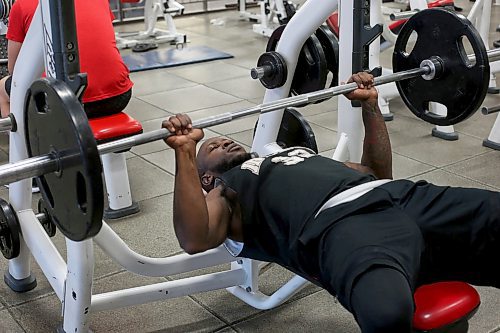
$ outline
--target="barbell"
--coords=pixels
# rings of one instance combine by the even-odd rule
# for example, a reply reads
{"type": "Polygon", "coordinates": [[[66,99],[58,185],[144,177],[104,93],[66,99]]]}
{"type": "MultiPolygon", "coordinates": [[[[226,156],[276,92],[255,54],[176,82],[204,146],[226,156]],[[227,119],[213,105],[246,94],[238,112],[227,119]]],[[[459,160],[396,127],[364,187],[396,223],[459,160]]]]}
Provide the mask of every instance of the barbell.
{"type": "MultiPolygon", "coordinates": [[[[43,78],[34,82],[27,91],[25,109],[25,133],[29,158],[18,162],[0,166],[0,184],[6,184],[29,178],[36,177],[47,211],[62,233],[71,240],[80,241],[96,235],[101,228],[104,200],[100,154],[123,151],[139,145],[167,138],[171,133],[165,128],[102,144],[97,145],[82,106],[66,84],[51,78],[43,78]]],[[[374,85],[396,82],[404,100],[413,112],[422,118],[438,124],[452,124],[467,118],[479,108],[486,94],[489,78],[489,59],[494,60],[500,59],[500,48],[487,52],[477,32],[463,16],[439,9],[420,11],[412,17],[400,32],[393,56],[394,68],[403,70],[375,78],[374,85]],[[448,114],[445,118],[428,114],[424,107],[428,100],[414,102],[416,94],[411,92],[415,89],[419,92],[435,89],[442,83],[453,85],[447,89],[453,92],[439,99],[448,109],[448,114]],[[418,31],[418,38],[412,52],[406,52],[406,46],[412,30],[418,31]],[[474,55],[466,55],[462,41],[463,37],[469,39],[474,55]],[[461,103],[448,103],[450,98],[457,98],[461,103]],[[462,109],[449,109],[459,104],[462,109]],[[464,101],[464,96],[474,99],[464,101]],[[431,50],[419,50],[425,46],[431,50]],[[471,88],[472,93],[462,90],[471,88]]],[[[265,113],[283,109],[287,107],[302,106],[354,91],[358,87],[354,82],[339,86],[273,101],[237,111],[224,113],[193,122],[194,128],[205,128],[229,122],[235,119],[258,113],[265,113]]],[[[429,98],[436,98],[433,91],[429,98]]],[[[0,124],[5,129],[6,124],[0,124]]]]}

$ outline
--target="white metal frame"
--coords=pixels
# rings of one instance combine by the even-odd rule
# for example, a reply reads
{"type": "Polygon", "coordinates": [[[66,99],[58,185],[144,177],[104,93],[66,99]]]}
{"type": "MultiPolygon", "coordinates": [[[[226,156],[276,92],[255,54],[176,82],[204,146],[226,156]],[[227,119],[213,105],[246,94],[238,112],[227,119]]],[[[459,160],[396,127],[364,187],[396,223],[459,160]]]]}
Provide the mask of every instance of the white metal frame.
{"type": "MultiPolygon", "coordinates": [[[[476,26],[484,42],[485,46],[489,49],[489,31],[491,16],[491,8],[493,4],[491,0],[476,0],[467,18],[476,26]]],[[[500,147],[500,114],[498,114],[489,135],[485,141],[488,147],[500,147]]],[[[490,72],[491,74],[489,88],[497,88],[496,79],[496,73],[500,72],[500,61],[496,61],[491,63],[490,64],[490,72]]],[[[498,4],[497,0],[494,4],[498,4]]]]}
{"type": "MultiPolygon", "coordinates": [[[[65,261],[37,219],[31,207],[32,196],[30,179],[10,184],[9,200],[17,214],[22,234],[20,255],[8,262],[8,273],[17,281],[31,278],[31,254],[39,266],[62,304],[63,330],[67,332],[88,332],[88,317],[92,312],[139,304],[188,295],[199,292],[225,288],[231,293],[250,305],[260,309],[269,309],[281,304],[307,284],[303,278],[296,276],[271,295],[264,295],[259,291],[258,274],[261,267],[259,262],[243,258],[234,258],[222,247],[196,255],[182,254],[166,258],[152,258],[141,255],[131,250],[121,238],[104,222],[101,230],[94,238],[79,242],[66,239],[67,257],[65,261]],[[94,241],[116,262],[131,272],[146,276],[166,276],[231,262],[231,269],[220,272],[98,294],[92,294],[94,262],[93,245],[94,241]],[[73,292],[79,296],[73,298],[73,292]]],[[[14,70],[11,97],[11,111],[18,123],[17,132],[10,132],[10,163],[28,158],[25,141],[23,109],[25,94],[32,82],[41,76],[45,68],[48,76],[55,77],[51,42],[52,31],[50,22],[49,0],[40,0],[14,70]]],[[[278,49],[288,62],[289,74],[286,88],[266,91],[265,102],[287,96],[291,81],[298,57],[298,52],[306,39],[326,20],[327,16],[319,13],[331,13],[336,9],[337,1],[309,0],[285,31],[278,49]]],[[[276,148],[276,135],[281,122],[282,112],[273,112],[260,118],[256,136],[263,139],[253,143],[256,151],[271,151],[276,148]]]]}
{"type": "Polygon", "coordinates": [[[139,205],[135,202],[132,199],[126,161],[126,156],[124,152],[120,152],[118,153],[113,153],[103,154],[101,158],[108,199],[108,206],[110,207],[105,210],[105,218],[109,219],[127,216],[139,212],[139,205]]]}
{"type": "Polygon", "coordinates": [[[185,44],[187,41],[187,35],[177,31],[173,18],[174,15],[181,15],[184,10],[184,6],[174,0],[144,0],[144,16],[145,30],[131,33],[117,33],[116,36],[117,47],[120,49],[133,47],[138,44],[146,42],[180,44],[185,44]],[[165,22],[167,26],[167,30],[157,28],[157,22],[160,15],[164,17],[165,22]],[[169,9],[165,11],[163,3],[167,2],[169,9]]]}

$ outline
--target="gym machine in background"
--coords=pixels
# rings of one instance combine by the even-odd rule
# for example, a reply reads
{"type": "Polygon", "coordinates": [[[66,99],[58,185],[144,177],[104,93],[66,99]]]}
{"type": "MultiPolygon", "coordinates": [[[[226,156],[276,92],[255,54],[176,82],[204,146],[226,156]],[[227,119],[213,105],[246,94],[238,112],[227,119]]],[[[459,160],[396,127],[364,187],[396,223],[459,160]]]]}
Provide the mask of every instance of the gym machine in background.
{"type": "Polygon", "coordinates": [[[125,33],[116,33],[117,46],[119,49],[130,48],[134,51],[140,52],[155,48],[161,43],[169,43],[177,46],[187,44],[187,37],[184,33],[179,33],[176,28],[173,17],[178,15],[182,15],[184,11],[184,6],[174,0],[119,0],[123,3],[136,4],[143,3],[144,9],[144,31],[125,33]],[[168,29],[161,29],[157,27],[158,19],[159,15],[163,17],[168,29]]]}

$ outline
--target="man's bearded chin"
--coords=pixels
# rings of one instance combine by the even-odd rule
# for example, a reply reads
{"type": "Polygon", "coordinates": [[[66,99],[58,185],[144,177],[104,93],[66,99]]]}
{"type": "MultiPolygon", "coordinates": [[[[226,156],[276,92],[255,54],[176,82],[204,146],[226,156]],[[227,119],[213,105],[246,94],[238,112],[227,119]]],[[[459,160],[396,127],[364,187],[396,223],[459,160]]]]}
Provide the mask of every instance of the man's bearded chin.
{"type": "Polygon", "coordinates": [[[253,157],[251,153],[243,153],[245,154],[240,154],[233,157],[234,158],[224,160],[219,164],[215,166],[213,171],[219,174],[222,174],[230,170],[235,167],[240,165],[253,157]]]}

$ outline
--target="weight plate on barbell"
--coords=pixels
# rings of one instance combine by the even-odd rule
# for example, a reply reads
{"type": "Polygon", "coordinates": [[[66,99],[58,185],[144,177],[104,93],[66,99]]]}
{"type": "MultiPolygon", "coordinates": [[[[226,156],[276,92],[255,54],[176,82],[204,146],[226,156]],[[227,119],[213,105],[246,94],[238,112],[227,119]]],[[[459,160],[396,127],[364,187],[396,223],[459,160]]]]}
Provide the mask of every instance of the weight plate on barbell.
{"type": "Polygon", "coordinates": [[[17,257],[20,252],[20,229],[17,217],[12,207],[9,203],[4,200],[0,198],[0,251],[6,259],[13,259],[17,257]]]}
{"type": "Polygon", "coordinates": [[[45,174],[37,178],[37,182],[49,213],[53,221],[64,235],[74,241],[80,241],[96,235],[102,226],[102,221],[104,202],[102,175],[102,167],[95,139],[82,106],[71,90],[64,82],[48,78],[44,78],[34,82],[27,92],[25,110],[26,141],[28,145],[28,153],[30,157],[48,154],[52,154],[59,162],[59,172],[45,174]]]}
{"type": "Polygon", "coordinates": [[[438,57],[442,60],[444,69],[442,74],[431,80],[426,80],[420,76],[395,82],[404,102],[415,115],[427,122],[442,126],[455,124],[468,118],[480,107],[486,95],[490,76],[488,56],[480,35],[469,21],[461,15],[442,9],[435,8],[421,11],[412,16],[400,31],[393,55],[393,66],[394,72],[398,72],[418,68],[423,60],[433,57],[438,57]],[[437,102],[447,107],[447,116],[442,116],[429,112],[429,102],[437,102]],[[475,63],[469,61],[467,55],[470,51],[463,46],[469,44],[476,57],[475,63]],[[413,49],[409,49],[413,41],[412,32],[418,34],[413,49]]]}

